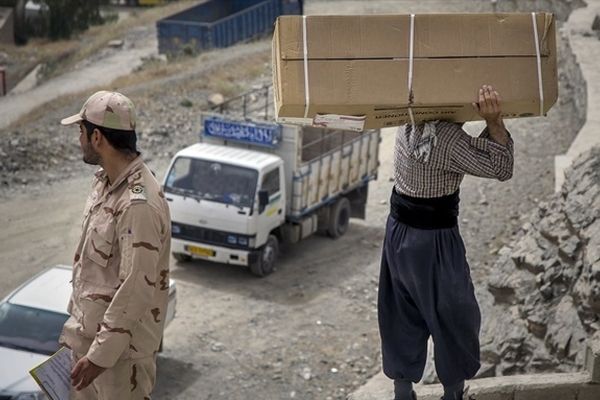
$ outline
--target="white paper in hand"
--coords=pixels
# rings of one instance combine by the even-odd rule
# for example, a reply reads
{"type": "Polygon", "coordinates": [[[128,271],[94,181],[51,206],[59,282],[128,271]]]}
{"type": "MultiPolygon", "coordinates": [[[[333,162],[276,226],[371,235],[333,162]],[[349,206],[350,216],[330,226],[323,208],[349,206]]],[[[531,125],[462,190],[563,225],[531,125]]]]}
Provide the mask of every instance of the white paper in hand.
{"type": "Polygon", "coordinates": [[[31,370],[30,373],[41,388],[51,400],[69,400],[70,395],[71,381],[70,376],[72,368],[72,354],[71,350],[65,347],[61,347],[57,352],[41,364],[31,370]]]}

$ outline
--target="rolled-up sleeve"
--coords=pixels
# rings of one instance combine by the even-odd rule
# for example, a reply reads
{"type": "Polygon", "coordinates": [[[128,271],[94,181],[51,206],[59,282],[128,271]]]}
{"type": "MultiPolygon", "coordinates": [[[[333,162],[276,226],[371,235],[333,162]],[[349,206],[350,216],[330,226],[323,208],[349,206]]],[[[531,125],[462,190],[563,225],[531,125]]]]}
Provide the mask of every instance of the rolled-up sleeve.
{"type": "Polygon", "coordinates": [[[121,261],[119,273],[122,283],[113,298],[98,329],[95,339],[88,352],[87,356],[90,361],[99,366],[110,369],[115,364],[129,345],[132,338],[136,333],[136,327],[143,316],[150,308],[155,295],[157,282],[160,281],[158,268],[159,254],[161,243],[161,226],[158,214],[146,203],[138,203],[128,207],[117,224],[117,230],[120,248],[121,261]]]}
{"type": "Polygon", "coordinates": [[[497,179],[501,181],[505,181],[511,178],[513,173],[514,157],[513,149],[514,147],[513,141],[509,133],[509,139],[506,145],[499,144],[490,138],[487,127],[479,137],[473,137],[469,135],[461,129],[456,138],[453,142],[451,148],[450,160],[448,169],[453,172],[487,178],[497,179]]]}

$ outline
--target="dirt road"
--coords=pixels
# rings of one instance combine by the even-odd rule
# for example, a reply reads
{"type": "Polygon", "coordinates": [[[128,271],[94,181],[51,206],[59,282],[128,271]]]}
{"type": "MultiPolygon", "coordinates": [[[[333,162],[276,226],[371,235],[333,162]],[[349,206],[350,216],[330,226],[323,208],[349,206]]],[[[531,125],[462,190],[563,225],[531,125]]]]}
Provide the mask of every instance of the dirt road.
{"type": "Polygon", "coordinates": [[[153,25],[130,30],[123,39],[124,43],[123,48],[107,48],[80,63],[75,69],[56,78],[45,82],[27,92],[21,93],[0,98],[0,129],[7,127],[31,110],[42,105],[51,99],[64,95],[77,93],[96,87],[108,85],[115,79],[121,76],[129,74],[142,64],[144,58],[157,55],[157,42],[156,29],[153,25]]]}
{"type": "Polygon", "coordinates": [[[4,227],[0,232],[0,268],[5,278],[0,280],[0,297],[4,296],[19,283],[24,281],[45,266],[59,263],[70,264],[80,231],[81,215],[85,201],[86,191],[89,186],[90,178],[72,180],[49,188],[41,187],[25,191],[8,200],[0,202],[0,225],[4,227]]]}

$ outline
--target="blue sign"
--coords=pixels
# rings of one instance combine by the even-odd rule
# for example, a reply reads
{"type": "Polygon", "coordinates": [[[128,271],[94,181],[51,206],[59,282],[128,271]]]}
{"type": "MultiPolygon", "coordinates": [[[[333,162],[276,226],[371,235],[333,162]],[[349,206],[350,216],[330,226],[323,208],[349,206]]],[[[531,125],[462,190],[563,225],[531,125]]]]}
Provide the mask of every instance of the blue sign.
{"type": "Polygon", "coordinates": [[[229,120],[216,116],[208,116],[204,118],[204,135],[227,140],[232,140],[248,144],[270,147],[272,148],[276,147],[281,139],[281,126],[277,124],[264,124],[242,121],[229,120]]]}

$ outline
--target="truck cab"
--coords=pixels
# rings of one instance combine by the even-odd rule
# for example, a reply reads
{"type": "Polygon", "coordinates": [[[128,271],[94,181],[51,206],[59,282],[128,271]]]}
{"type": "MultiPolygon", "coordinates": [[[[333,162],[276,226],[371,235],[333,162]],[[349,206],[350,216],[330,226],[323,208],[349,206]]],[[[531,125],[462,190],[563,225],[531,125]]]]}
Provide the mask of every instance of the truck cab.
{"type": "Polygon", "coordinates": [[[259,275],[264,275],[272,271],[278,249],[278,238],[269,237],[285,222],[285,193],[283,160],[276,155],[250,150],[204,143],[198,143],[178,152],[172,160],[164,185],[165,195],[170,204],[172,223],[172,250],[175,258],[183,261],[195,256],[216,262],[248,266],[259,275]]]}

